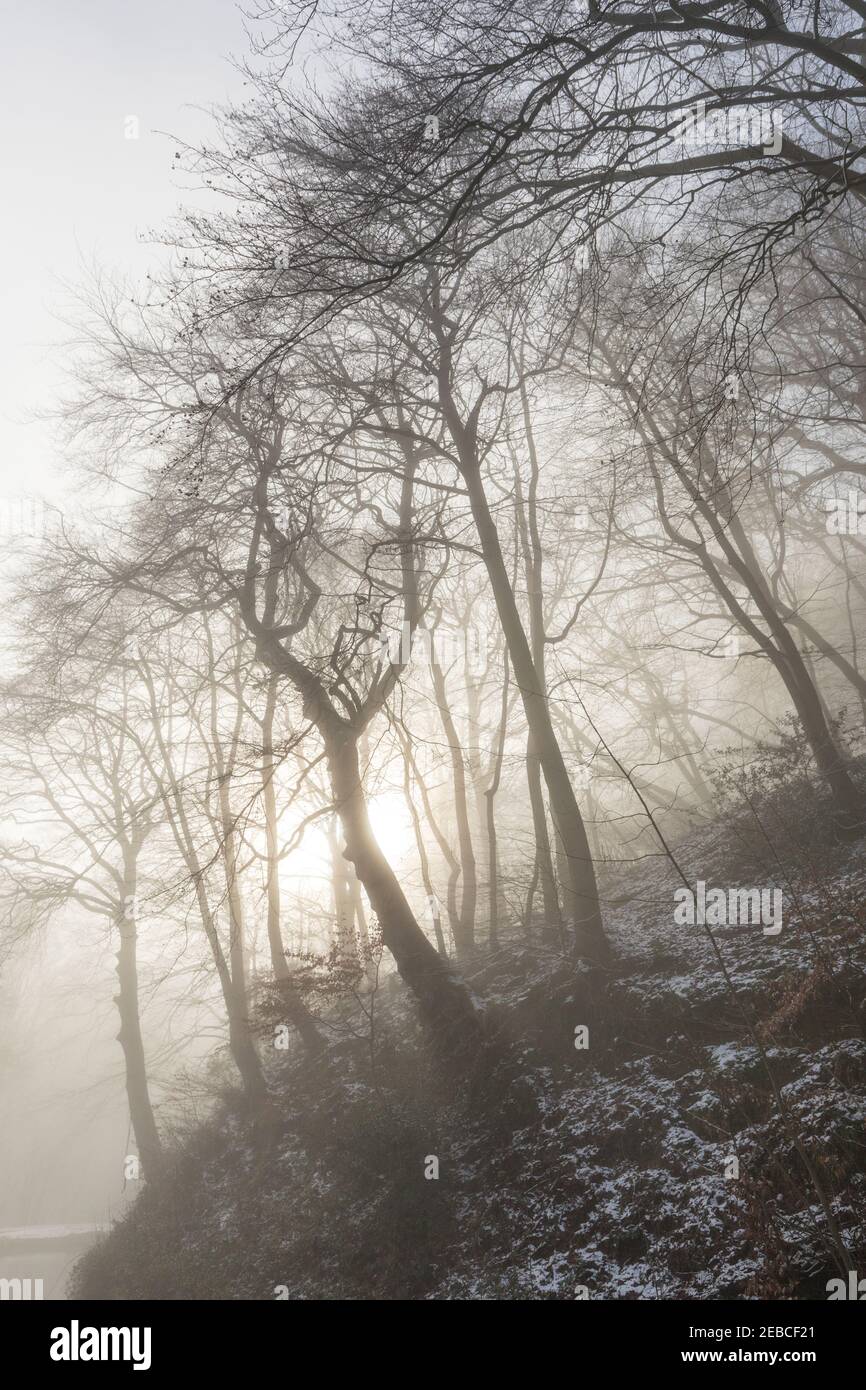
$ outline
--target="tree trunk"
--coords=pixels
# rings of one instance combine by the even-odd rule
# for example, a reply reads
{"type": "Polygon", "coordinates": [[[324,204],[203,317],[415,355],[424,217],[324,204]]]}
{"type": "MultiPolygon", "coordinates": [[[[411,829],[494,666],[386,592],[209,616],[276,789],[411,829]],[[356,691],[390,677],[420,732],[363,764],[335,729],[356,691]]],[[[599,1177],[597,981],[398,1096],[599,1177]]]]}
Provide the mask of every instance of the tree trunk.
{"type": "Polygon", "coordinates": [[[200,916],[211,949],[226,1009],[229,1027],[229,1047],[247,1095],[252,1104],[258,1106],[267,1102],[267,1088],[259,1057],[255,1047],[247,1016],[245,1001],[239,998],[235,990],[230,969],[224,953],[215,921],[209,905],[199,869],[195,871],[195,890],[200,916]]]}
{"type": "Polygon", "coordinates": [[[489,910],[488,942],[492,949],[499,946],[499,894],[498,847],[495,814],[495,800],[500,786],[506,733],[510,676],[509,660],[506,652],[504,659],[504,672],[502,698],[491,782],[485,793],[488,844],[489,910]]]}
{"type": "MultiPolygon", "coordinates": [[[[520,398],[530,469],[528,493],[524,503],[522,476],[516,453],[513,452],[517,525],[524,559],[529,620],[529,639],[531,655],[541,691],[547,689],[545,654],[545,621],[543,591],[543,551],[538,523],[537,499],[540,471],[529,401],[523,377],[523,360],[515,364],[521,374],[520,398]]],[[[533,883],[527,898],[527,919],[530,913],[536,884],[541,883],[544,920],[542,937],[562,940],[562,923],[541,781],[541,767],[531,729],[527,739],[527,777],[536,849],[533,883]]]]}
{"type": "Polygon", "coordinates": [[[454,975],[425,935],[414,916],[398,880],[374,836],[360,776],[356,736],[350,729],[329,730],[326,736],[326,752],[335,802],[345,838],[344,855],[353,865],[380,925],[384,942],[395,959],[399,973],[415,995],[429,1024],[442,1039],[460,1046],[477,1040],[480,1030],[480,1018],[470,991],[454,975]]]}
{"type": "MultiPolygon", "coordinates": [[[[467,736],[465,744],[466,764],[474,814],[473,833],[476,846],[476,882],[489,884],[490,866],[487,857],[487,810],[485,794],[483,760],[481,747],[482,733],[482,723],[481,702],[478,685],[470,674],[468,657],[464,685],[467,701],[467,736]]],[[[468,616],[463,623],[468,628],[468,616]]]]}
{"type": "MultiPolygon", "coordinates": [[[[778,600],[779,611],[784,620],[796,626],[820,653],[835,665],[857,692],[862,704],[866,697],[866,680],[855,666],[809,622],[800,614],[778,600]]],[[[852,630],[852,646],[856,644],[856,630],[852,630]]]]}
{"type": "Polygon", "coordinates": [[[328,840],[331,859],[331,873],[336,929],[335,943],[337,948],[338,969],[347,984],[360,973],[355,930],[355,906],[350,880],[352,868],[340,850],[334,820],[328,820],[328,840]]]}
{"type": "Polygon", "coordinates": [[[544,918],[543,938],[560,940],[562,925],[542,786],[541,765],[536,753],[531,732],[527,740],[527,752],[526,756],[527,776],[535,842],[535,860],[537,879],[541,886],[544,918]]]}
{"type": "Polygon", "coordinates": [[[561,838],[569,871],[564,894],[566,911],[574,926],[576,950],[589,960],[606,961],[611,953],[604,932],[593,863],[584,825],[559,744],[551,721],[546,694],[541,686],[502,553],[495,524],[490,513],[479,469],[474,467],[463,472],[483,554],[516,681],[547,785],[553,818],[561,838]]]}
{"type": "MultiPolygon", "coordinates": [[[[750,631],[776,668],[788,690],[821,774],[830,790],[838,829],[842,837],[857,836],[862,833],[864,821],[864,800],[846,769],[843,757],[825,717],[818,691],[810,676],[802,655],[761,576],[758,562],[740,521],[732,514],[728,521],[731,535],[737,543],[738,551],[723,533],[719,540],[731,567],[747,588],[770,633],[769,638],[747,619],[750,631]]],[[[717,589],[726,599],[731,593],[710,559],[708,572],[713,571],[717,589]]],[[[742,622],[742,609],[737,604],[742,622]]]]}
{"type": "Polygon", "coordinates": [[[287,1020],[297,1031],[306,1049],[313,1054],[322,1050],[324,1042],[314,1017],[304,1003],[295,987],[286,958],[281,929],[281,898],[278,867],[279,857],[276,798],[274,786],[273,723],[278,683],[277,677],[272,677],[269,683],[262,727],[263,743],[261,770],[265,826],[266,853],[267,931],[272,966],[287,1020]]]}
{"type": "Polygon", "coordinates": [[[431,653],[431,670],[436,702],[439,710],[443,731],[449,748],[462,884],[461,902],[457,920],[460,926],[454,940],[458,958],[472,954],[475,943],[475,919],[477,895],[476,864],[471,834],[462,749],[449,704],[444,674],[434,649],[431,653]]]}
{"type": "Polygon", "coordinates": [[[163,1155],[150,1097],[144,1048],[140,1022],[137,965],[137,926],[135,918],[135,877],[127,876],[124,886],[124,903],[119,916],[119,949],[116,956],[119,991],[114,1000],[121,1021],[117,1037],[124,1055],[126,1089],[131,1122],[145,1179],[152,1180],[160,1171],[163,1155]]]}
{"type": "MultiPolygon", "coordinates": [[[[459,874],[459,861],[453,852],[446,836],[443,832],[433,811],[429,790],[412,752],[411,743],[408,737],[401,734],[400,739],[407,765],[414,775],[420,793],[425,816],[444,861],[450,871],[446,892],[446,906],[452,941],[456,942],[456,937],[459,932],[456,901],[456,885],[459,874]]],[[[441,935],[441,924],[434,919],[434,925],[438,942],[441,935]]],[[[448,952],[442,937],[442,954],[447,956],[448,952]]],[[[422,854],[422,871],[426,856],[422,854]]],[[[432,886],[428,891],[428,895],[433,895],[432,886]]]]}
{"type": "Polygon", "coordinates": [[[219,794],[220,820],[222,835],[220,847],[224,873],[229,914],[229,958],[234,992],[245,1013],[248,1006],[245,926],[237,863],[237,837],[229,800],[228,781],[225,775],[219,777],[219,794]]]}
{"type": "Polygon", "coordinates": [[[448,954],[437,906],[438,901],[431,876],[429,862],[419,816],[412,793],[411,780],[412,765],[409,750],[403,738],[398,732],[403,761],[403,784],[404,796],[411,816],[421,871],[422,881],[430,910],[438,950],[441,957],[447,960],[448,954]]]}
{"type": "Polygon", "coordinates": [[[203,869],[199,859],[180,789],[180,781],[174,772],[172,751],[164,736],[164,716],[157,702],[152,678],[146,670],[145,675],[150,705],[151,725],[167,780],[159,779],[160,795],[175,842],[186,864],[190,879],[193,884],[202,925],[213,957],[228,1017],[230,1051],[240,1074],[247,1097],[254,1107],[264,1110],[268,1103],[267,1087],[248,1023],[245,1001],[238,999],[215,921],[208,902],[203,869]]]}
{"type": "MultiPolygon", "coordinates": [[[[825,718],[818,693],[795,642],[764,579],[761,566],[741,522],[729,490],[718,486],[710,503],[672,453],[657,424],[646,411],[636,424],[648,447],[648,460],[653,473],[661,523],[671,539],[693,554],[734,618],[773,663],[790,695],[821,774],[830,790],[837,829],[843,838],[857,837],[863,832],[864,806],[862,797],[846,769],[843,758],[825,718]],[[725,567],[745,587],[768,629],[769,635],[749,616],[724,576],[705,543],[687,540],[677,531],[666,511],[662,479],[655,462],[647,429],[663,456],[669,461],[725,557],[725,567]]],[[[634,397],[633,389],[625,385],[626,393],[634,397]]]]}

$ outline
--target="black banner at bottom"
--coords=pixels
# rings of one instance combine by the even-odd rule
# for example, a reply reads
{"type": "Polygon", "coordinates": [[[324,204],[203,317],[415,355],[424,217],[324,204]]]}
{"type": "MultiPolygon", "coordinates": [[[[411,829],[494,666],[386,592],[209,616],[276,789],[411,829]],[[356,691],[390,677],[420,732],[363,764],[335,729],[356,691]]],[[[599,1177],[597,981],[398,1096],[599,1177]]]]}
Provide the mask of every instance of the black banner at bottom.
{"type": "MultiPolygon", "coordinates": [[[[317,1344],[298,1339],[318,1336],[316,1304],[246,1302],[30,1303],[13,1301],[0,1304],[4,1354],[26,1373],[32,1370],[61,1380],[70,1375],[98,1376],[101,1371],[146,1375],[248,1372],[266,1361],[298,1371],[297,1354],[317,1344]],[[293,1366],[285,1360],[290,1348],[293,1366]]],[[[594,1353],[610,1371],[655,1370],[665,1375],[676,1368],[699,1372],[708,1367],[810,1367],[824,1376],[857,1360],[862,1349],[866,1310],[843,1305],[866,1300],[840,1296],[828,1302],[719,1303],[575,1301],[542,1325],[534,1325],[532,1335],[565,1334],[571,1359],[594,1353]]],[[[334,1343],[333,1312],[327,1304],[326,1340],[318,1343],[332,1371],[335,1346],[342,1344],[354,1364],[360,1351],[357,1340],[341,1326],[340,1343],[334,1343]]],[[[455,1347],[450,1337],[437,1345],[425,1342],[422,1371],[428,1377],[440,1358],[443,1371],[455,1369],[455,1347]]],[[[478,1342],[478,1355],[488,1361],[515,1344],[510,1333],[478,1342]]],[[[547,1340],[524,1348],[548,1355],[554,1349],[547,1340]]],[[[376,1333],[365,1304],[365,1334],[376,1333]]],[[[403,1340],[408,1331],[404,1322],[396,1333],[403,1340]]]]}

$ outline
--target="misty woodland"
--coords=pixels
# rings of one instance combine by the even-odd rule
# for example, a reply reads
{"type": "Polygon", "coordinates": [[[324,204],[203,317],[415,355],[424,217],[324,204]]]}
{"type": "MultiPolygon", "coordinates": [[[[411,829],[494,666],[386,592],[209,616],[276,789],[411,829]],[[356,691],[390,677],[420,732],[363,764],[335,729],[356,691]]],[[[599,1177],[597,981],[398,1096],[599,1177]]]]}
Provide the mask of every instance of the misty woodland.
{"type": "MultiPolygon", "coordinates": [[[[112,265],[83,275],[69,323],[69,391],[49,405],[71,469],[73,504],[23,506],[5,542],[6,658],[0,702],[0,1086],[12,1128],[41,1103],[26,1058],[62,1071],[67,1048],[83,1107],[112,1085],[125,1106],[119,1142],[92,1119],[87,1154],[112,1177],[103,1217],[68,1201],[57,1240],[81,1239],[68,1288],[77,1299],[710,1300],[866,1298],[866,10],[864,0],[293,0],[246,3],[245,98],[215,110],[209,145],[165,144],[190,193],[171,224],[154,229],[146,282],[112,265]],[[50,1041],[40,1025],[41,983],[53,969],[66,985],[63,1030],[50,1041]],[[80,1041],[98,1016],[100,1045],[80,1041]]],[[[34,1213],[4,1205],[0,1249],[3,1298],[43,1297],[34,1213]]],[[[46,1114],[40,1129],[62,1151],[64,1120],[46,1114]]]]}

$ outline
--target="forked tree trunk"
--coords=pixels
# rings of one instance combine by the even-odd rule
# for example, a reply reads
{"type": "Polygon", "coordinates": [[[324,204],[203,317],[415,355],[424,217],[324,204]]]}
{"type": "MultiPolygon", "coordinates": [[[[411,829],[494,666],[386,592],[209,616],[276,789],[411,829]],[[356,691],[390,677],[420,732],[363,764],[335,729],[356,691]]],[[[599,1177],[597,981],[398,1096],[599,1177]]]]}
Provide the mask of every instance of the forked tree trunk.
{"type": "MultiPolygon", "coordinates": [[[[442,1049],[452,1052],[477,1044],[482,1032],[480,1012],[470,991],[452,972],[422,931],[395,875],[373,833],[361,778],[358,749],[364,726],[354,727],[338,714],[327,691],[316,675],[273,635],[257,617],[255,587],[248,583],[239,597],[242,616],[257,639],[257,653],[275,672],[287,675],[301,697],[305,716],[316,726],[323,741],[335,810],[340,819],[344,838],[343,854],[352,864],[377,918],[384,943],[394,958],[399,972],[418,1000],[422,1015],[442,1049]]],[[[404,563],[404,600],[411,631],[415,629],[414,564],[404,563]]],[[[404,481],[401,517],[407,536],[405,550],[410,548],[406,518],[411,522],[411,472],[404,481]]],[[[266,603],[266,625],[273,622],[275,598],[271,587],[266,603]]],[[[367,723],[375,708],[366,710],[367,723]]]]}

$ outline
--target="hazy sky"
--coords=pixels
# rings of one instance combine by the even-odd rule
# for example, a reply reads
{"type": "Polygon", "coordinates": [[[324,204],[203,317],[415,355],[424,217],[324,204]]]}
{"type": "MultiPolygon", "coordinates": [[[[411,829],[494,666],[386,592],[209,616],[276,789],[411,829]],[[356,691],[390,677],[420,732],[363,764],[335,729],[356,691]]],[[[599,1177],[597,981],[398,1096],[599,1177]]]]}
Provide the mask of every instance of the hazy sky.
{"type": "Polygon", "coordinates": [[[159,251],[137,238],[165,220],[181,200],[196,201],[183,177],[172,173],[174,145],[168,132],[193,141],[211,127],[203,107],[243,93],[242,81],[229,60],[245,48],[242,14],[232,0],[149,0],[139,4],[113,0],[44,0],[38,4],[4,6],[0,89],[3,189],[0,268],[2,316],[0,345],[0,500],[36,492],[51,495],[63,489],[63,471],[53,426],[27,417],[51,403],[63,386],[64,352],[57,347],[69,331],[53,317],[69,303],[60,283],[80,281],[83,263],[97,262],[142,277],[159,251]],[[139,139],[124,138],[129,116],[139,118],[139,139]]]}

